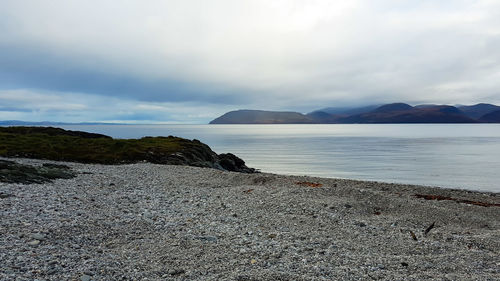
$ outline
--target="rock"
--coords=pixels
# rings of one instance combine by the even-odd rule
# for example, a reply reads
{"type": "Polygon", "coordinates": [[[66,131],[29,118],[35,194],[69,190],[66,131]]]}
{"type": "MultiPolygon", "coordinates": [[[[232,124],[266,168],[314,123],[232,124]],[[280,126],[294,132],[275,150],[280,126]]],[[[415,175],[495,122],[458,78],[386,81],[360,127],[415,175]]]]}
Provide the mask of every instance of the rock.
{"type": "Polygon", "coordinates": [[[225,153],[227,154],[220,154],[218,155],[220,167],[221,165],[225,170],[238,172],[249,173],[255,173],[256,171],[255,169],[247,167],[242,159],[230,153],[225,153]]]}
{"type": "Polygon", "coordinates": [[[32,183],[41,183],[50,182],[55,179],[62,178],[67,179],[75,177],[75,174],[67,167],[61,168],[62,165],[50,166],[35,166],[19,164],[15,162],[11,161],[0,160],[0,182],[29,184],[32,183]]]}
{"type": "Polygon", "coordinates": [[[33,240],[29,242],[28,241],[28,245],[32,246],[36,246],[40,244],[40,241],[38,240],[33,240]]]}
{"type": "Polygon", "coordinates": [[[57,273],[58,270],[55,268],[51,268],[53,269],[49,269],[47,272],[47,275],[52,275],[56,273],[57,273]]]}
{"type": "Polygon", "coordinates": [[[31,233],[31,238],[33,238],[33,239],[42,241],[45,240],[45,235],[40,233],[33,233],[32,235],[31,233]]]}
{"type": "Polygon", "coordinates": [[[85,274],[81,276],[80,279],[82,281],[89,281],[91,280],[91,276],[85,274]]]}
{"type": "Polygon", "coordinates": [[[181,269],[174,269],[170,271],[169,270],[169,274],[173,276],[180,275],[180,274],[184,274],[185,272],[185,270],[181,269]]]}
{"type": "Polygon", "coordinates": [[[13,197],[14,195],[2,192],[0,192],[0,199],[4,199],[6,198],[13,197]]]}

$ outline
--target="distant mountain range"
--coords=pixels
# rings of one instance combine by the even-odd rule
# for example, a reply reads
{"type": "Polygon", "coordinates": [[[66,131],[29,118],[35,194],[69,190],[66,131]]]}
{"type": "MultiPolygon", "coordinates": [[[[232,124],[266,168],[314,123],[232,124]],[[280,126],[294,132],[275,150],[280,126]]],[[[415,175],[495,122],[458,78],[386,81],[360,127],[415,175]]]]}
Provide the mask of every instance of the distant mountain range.
{"type": "Polygon", "coordinates": [[[229,112],[211,121],[210,124],[352,124],[359,123],[363,124],[404,123],[500,123],[500,106],[482,103],[470,106],[461,105],[457,106],[427,104],[414,106],[404,103],[393,103],[391,104],[366,106],[362,107],[328,107],[305,114],[294,112],[282,112],[255,110],[239,110],[229,112]]]}
{"type": "Polygon", "coordinates": [[[33,121],[8,120],[4,120],[6,121],[0,121],[0,126],[26,126],[30,125],[43,126],[47,126],[68,125],[117,125],[122,123],[105,123],[93,122],[71,123],[59,122],[43,121],[39,122],[33,121]]]}

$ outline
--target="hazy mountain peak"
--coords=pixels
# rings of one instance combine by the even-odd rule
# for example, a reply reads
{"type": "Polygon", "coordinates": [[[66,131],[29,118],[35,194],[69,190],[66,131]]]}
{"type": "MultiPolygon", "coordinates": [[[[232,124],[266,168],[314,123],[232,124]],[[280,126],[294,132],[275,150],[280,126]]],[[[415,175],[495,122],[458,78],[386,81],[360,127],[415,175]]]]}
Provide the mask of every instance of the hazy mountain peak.
{"type": "Polygon", "coordinates": [[[237,110],[235,111],[231,111],[211,121],[210,124],[289,124],[294,123],[298,124],[303,123],[315,123],[312,119],[300,113],[296,112],[283,112],[273,111],[251,110],[237,110]]]}
{"type": "Polygon", "coordinates": [[[399,111],[410,110],[414,108],[410,105],[405,103],[392,103],[390,104],[382,105],[371,112],[376,112],[380,113],[389,112],[399,111]]]}
{"type": "Polygon", "coordinates": [[[459,106],[458,108],[468,116],[475,119],[478,119],[487,114],[495,111],[500,110],[500,106],[492,105],[494,104],[482,103],[477,103],[479,104],[468,106],[459,106]]]}

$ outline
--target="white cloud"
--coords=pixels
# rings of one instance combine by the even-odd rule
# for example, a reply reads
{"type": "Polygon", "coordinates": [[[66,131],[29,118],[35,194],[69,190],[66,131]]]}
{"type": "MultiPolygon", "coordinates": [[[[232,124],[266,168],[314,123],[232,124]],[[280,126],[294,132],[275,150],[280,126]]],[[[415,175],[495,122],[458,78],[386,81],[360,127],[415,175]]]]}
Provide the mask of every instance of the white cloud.
{"type": "MultiPolygon", "coordinates": [[[[84,110],[88,108],[85,104],[76,102],[67,95],[63,96],[52,93],[41,93],[23,89],[21,90],[6,90],[0,91],[0,104],[5,107],[14,107],[20,109],[38,111],[63,111],[84,110]]],[[[81,101],[85,100],[86,96],[80,98],[81,101]]]]}
{"type": "MultiPolygon", "coordinates": [[[[424,102],[465,103],[472,101],[500,102],[500,98],[491,100],[499,92],[500,52],[500,2],[489,0],[398,1],[394,0],[312,1],[235,1],[231,0],[195,1],[110,1],[78,1],[74,0],[32,1],[3,0],[0,10],[0,44],[36,46],[54,51],[63,57],[77,61],[79,67],[154,80],[171,79],[196,83],[209,83],[232,92],[235,98],[252,95],[251,102],[241,102],[240,107],[267,107],[273,109],[302,108],[306,110],[329,103],[369,103],[418,100],[424,102]]],[[[152,104],[133,107],[129,110],[163,111],[163,105],[152,104]]],[[[85,110],[80,102],[66,102],[67,106],[76,110],[85,110]]],[[[199,91],[198,97],[214,93],[199,91]]],[[[164,109],[175,113],[176,106],[164,109]]],[[[169,96],[164,93],[164,101],[169,102],[169,96]]],[[[59,106],[57,99],[53,101],[57,110],[59,106]]],[[[190,97],[192,103],[196,101],[196,96],[190,97]]]]}

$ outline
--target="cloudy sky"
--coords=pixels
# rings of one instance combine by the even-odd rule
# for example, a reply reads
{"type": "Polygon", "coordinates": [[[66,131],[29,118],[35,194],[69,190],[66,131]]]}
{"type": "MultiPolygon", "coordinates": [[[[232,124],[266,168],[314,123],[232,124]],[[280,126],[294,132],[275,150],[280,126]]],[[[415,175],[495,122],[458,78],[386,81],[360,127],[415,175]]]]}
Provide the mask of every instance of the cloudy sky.
{"type": "Polygon", "coordinates": [[[243,109],[290,110],[305,112],[327,106],[347,106],[402,101],[414,104],[422,103],[469,104],[480,102],[500,103],[500,0],[409,0],[289,1],[181,0],[177,1],[159,0],[50,0],[2,0],[0,7],[0,120],[58,121],[75,122],[88,121],[158,123],[204,123],[229,110],[243,109]]]}

